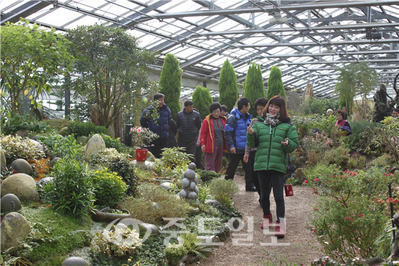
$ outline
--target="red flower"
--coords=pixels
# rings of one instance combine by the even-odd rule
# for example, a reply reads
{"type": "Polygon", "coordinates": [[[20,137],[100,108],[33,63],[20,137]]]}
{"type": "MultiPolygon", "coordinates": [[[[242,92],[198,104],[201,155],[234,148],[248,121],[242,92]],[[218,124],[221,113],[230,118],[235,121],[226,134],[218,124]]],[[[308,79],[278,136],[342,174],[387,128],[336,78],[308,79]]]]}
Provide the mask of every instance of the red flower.
{"type": "Polygon", "coordinates": [[[314,181],[317,182],[315,181],[319,181],[319,179],[317,177],[314,181]]]}
{"type": "Polygon", "coordinates": [[[306,180],[305,179],[304,184],[307,184],[308,182],[308,180],[306,180]]]}

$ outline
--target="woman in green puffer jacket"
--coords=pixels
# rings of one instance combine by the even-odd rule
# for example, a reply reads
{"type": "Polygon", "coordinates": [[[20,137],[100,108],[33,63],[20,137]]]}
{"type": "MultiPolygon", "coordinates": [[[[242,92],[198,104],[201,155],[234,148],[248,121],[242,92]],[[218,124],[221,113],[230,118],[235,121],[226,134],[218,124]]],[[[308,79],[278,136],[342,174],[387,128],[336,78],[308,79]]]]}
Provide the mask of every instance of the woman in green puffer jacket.
{"type": "Polygon", "coordinates": [[[261,192],[261,202],[263,210],[263,221],[261,225],[261,229],[267,229],[272,222],[272,215],[270,211],[270,194],[272,187],[276,205],[277,217],[275,229],[275,235],[280,238],[285,236],[285,217],[284,188],[285,176],[288,160],[288,154],[294,151],[298,148],[298,137],[296,127],[291,123],[287,112],[284,97],[276,96],[270,99],[263,112],[263,117],[257,117],[259,122],[248,128],[247,133],[247,145],[252,148],[258,148],[255,157],[254,170],[258,173],[261,192]]]}

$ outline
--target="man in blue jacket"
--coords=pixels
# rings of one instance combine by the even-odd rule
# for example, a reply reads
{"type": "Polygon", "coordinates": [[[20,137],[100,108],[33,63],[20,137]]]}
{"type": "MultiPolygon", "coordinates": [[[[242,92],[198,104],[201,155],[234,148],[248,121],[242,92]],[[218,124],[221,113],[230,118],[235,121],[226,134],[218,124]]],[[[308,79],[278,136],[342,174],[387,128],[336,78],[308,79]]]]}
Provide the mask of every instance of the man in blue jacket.
{"type": "Polygon", "coordinates": [[[252,180],[249,169],[248,164],[243,161],[243,158],[245,153],[246,139],[246,135],[247,129],[250,124],[251,118],[252,116],[248,113],[250,108],[250,102],[248,98],[243,97],[238,100],[237,107],[232,110],[227,120],[225,128],[225,136],[229,152],[229,161],[228,166],[226,172],[225,179],[233,179],[235,174],[236,169],[240,161],[241,160],[245,173],[246,187],[246,191],[257,191],[252,180]]]}
{"type": "Polygon", "coordinates": [[[171,118],[171,111],[168,106],[164,102],[164,95],[160,93],[154,94],[154,104],[149,106],[144,110],[142,115],[140,119],[141,126],[147,128],[158,135],[159,137],[150,144],[152,144],[149,150],[156,158],[159,158],[163,148],[167,147],[167,141],[169,134],[169,125],[171,118]],[[159,114],[154,115],[155,110],[159,114]]]}

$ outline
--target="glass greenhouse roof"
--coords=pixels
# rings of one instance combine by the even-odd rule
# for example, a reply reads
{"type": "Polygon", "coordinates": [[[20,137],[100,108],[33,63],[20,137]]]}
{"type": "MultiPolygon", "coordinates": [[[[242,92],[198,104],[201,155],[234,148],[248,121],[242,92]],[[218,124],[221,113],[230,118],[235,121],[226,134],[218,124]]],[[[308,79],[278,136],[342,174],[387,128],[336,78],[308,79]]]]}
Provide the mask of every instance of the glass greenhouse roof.
{"type": "MultiPolygon", "coordinates": [[[[111,26],[122,27],[139,39],[139,47],[157,52],[157,64],[150,66],[155,72],[161,69],[165,55],[171,52],[179,58],[184,77],[208,83],[217,83],[223,62],[227,59],[233,64],[239,83],[243,83],[250,61],[261,65],[265,85],[272,65],[278,65],[282,71],[284,84],[287,90],[294,89],[302,91],[308,82],[314,85],[314,94],[319,97],[330,97],[333,92],[337,75],[336,68],[351,62],[367,61],[379,74],[381,83],[388,84],[388,92],[392,91],[393,81],[399,70],[399,2],[395,0],[354,0],[350,1],[304,0],[167,0],[160,1],[150,0],[59,0],[39,1],[17,0],[0,0],[1,24],[18,21],[20,17],[25,17],[28,21],[47,27],[54,27],[61,33],[81,25],[91,25],[97,23],[107,23],[111,26]]],[[[187,87],[183,84],[184,95],[189,95],[193,88],[187,87]]]]}

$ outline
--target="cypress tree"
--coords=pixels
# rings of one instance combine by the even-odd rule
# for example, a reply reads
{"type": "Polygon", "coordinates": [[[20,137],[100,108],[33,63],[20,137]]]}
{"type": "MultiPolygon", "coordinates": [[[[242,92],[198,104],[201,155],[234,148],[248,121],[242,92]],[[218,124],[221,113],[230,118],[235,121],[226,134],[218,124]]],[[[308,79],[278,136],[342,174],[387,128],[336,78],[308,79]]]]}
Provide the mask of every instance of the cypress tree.
{"type": "Polygon", "coordinates": [[[267,99],[271,99],[274,96],[279,95],[283,97],[283,98],[287,98],[286,97],[284,86],[281,77],[282,79],[282,73],[278,66],[273,66],[270,71],[270,75],[268,79],[267,98],[267,99]]]}
{"type": "Polygon", "coordinates": [[[172,115],[173,119],[175,119],[178,112],[181,110],[180,101],[181,84],[182,72],[183,72],[179,65],[179,61],[175,55],[171,54],[167,54],[165,57],[161,73],[159,85],[161,86],[161,91],[165,96],[164,100],[166,105],[170,108],[172,115]]]}
{"type": "Polygon", "coordinates": [[[209,113],[209,107],[210,105],[213,101],[208,88],[203,87],[199,85],[198,85],[195,90],[192,96],[193,104],[194,102],[194,107],[198,109],[201,115],[201,118],[204,119],[209,113]]]}
{"type": "Polygon", "coordinates": [[[227,58],[223,65],[221,71],[218,84],[220,97],[219,98],[219,103],[223,105],[227,105],[228,110],[234,109],[233,108],[238,98],[237,79],[234,69],[231,63],[230,63],[227,58]]]}
{"type": "Polygon", "coordinates": [[[249,111],[253,116],[257,116],[256,111],[254,107],[254,102],[259,98],[265,97],[265,93],[262,75],[262,70],[261,72],[260,66],[254,63],[251,63],[248,70],[245,80],[243,91],[244,91],[243,96],[249,99],[251,103],[250,111],[249,111]]]}

